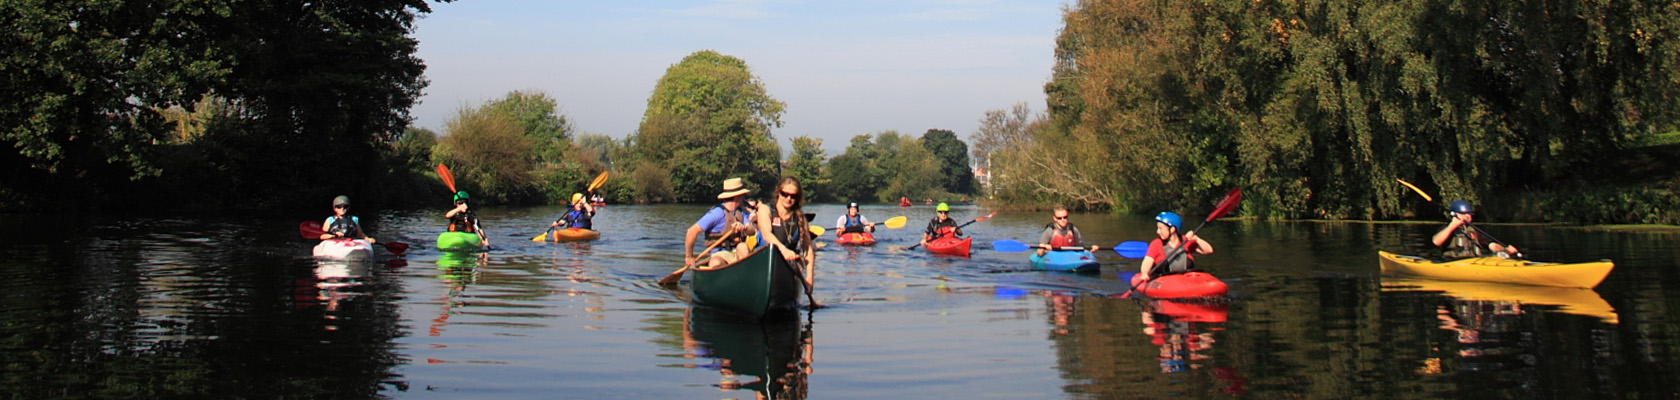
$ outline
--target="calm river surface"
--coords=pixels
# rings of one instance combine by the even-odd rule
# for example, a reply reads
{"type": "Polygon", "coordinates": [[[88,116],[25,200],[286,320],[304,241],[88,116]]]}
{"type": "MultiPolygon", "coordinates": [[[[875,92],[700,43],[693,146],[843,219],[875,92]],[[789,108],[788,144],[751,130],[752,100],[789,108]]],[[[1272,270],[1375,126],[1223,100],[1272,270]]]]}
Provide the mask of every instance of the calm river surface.
{"type": "MultiPolygon", "coordinates": [[[[1024,255],[992,252],[994,239],[1035,241],[1048,213],[1003,213],[965,229],[977,239],[973,258],[950,258],[911,249],[932,208],[865,206],[864,214],[877,221],[903,214],[911,219],[904,229],[879,231],[873,247],[826,246],[820,253],[814,298],[826,307],[764,324],[689,305],[684,289],[666,289],[653,282],[681,264],[681,233],[706,206],[612,206],[595,218],[603,238],[586,244],[531,242],[561,211],[559,207],[480,210],[495,250],[480,257],[443,254],[432,248],[444,210],[361,214],[373,237],[416,245],[404,257],[360,266],[316,262],[296,225],[328,215],[137,218],[0,215],[0,367],[5,369],[1,390],[13,398],[757,398],[879,399],[888,398],[1680,398],[1680,233],[1614,232],[1518,225],[1484,225],[1534,259],[1553,261],[1615,260],[1616,270],[1595,291],[1407,281],[1381,276],[1375,250],[1417,254],[1438,224],[1393,224],[1218,221],[1203,230],[1219,252],[1199,259],[1202,267],[1232,284],[1232,298],[1212,304],[1180,304],[1116,298],[1128,289],[1115,275],[1138,264],[1105,250],[1101,275],[1031,272],[1024,255]]],[[[1086,239],[1104,245],[1153,237],[1148,218],[1075,214],[1086,239]]],[[[842,206],[816,205],[819,223],[831,227],[842,206]]],[[[986,212],[969,206],[952,211],[963,222],[986,212]]]]}

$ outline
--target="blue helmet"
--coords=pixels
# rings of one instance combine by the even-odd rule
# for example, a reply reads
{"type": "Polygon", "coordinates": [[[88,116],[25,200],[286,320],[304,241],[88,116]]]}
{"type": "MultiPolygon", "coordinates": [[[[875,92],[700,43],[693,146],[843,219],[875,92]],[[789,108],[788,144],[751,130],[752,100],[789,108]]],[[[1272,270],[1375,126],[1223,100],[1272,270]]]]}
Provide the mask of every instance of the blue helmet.
{"type": "Polygon", "coordinates": [[[1449,208],[1453,213],[1470,214],[1475,213],[1470,202],[1463,200],[1456,200],[1451,202],[1449,208]]]}
{"type": "Polygon", "coordinates": [[[1181,217],[1176,213],[1168,211],[1160,212],[1155,218],[1155,221],[1166,224],[1176,229],[1181,229],[1181,217]]]}

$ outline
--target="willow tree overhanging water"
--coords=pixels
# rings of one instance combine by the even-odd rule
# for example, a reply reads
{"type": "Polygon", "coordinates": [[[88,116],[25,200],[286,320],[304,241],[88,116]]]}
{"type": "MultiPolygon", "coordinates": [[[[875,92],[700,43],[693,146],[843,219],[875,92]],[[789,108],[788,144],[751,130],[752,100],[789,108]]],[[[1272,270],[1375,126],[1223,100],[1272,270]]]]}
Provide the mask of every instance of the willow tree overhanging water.
{"type": "Polygon", "coordinates": [[[1109,197],[1074,192],[1056,197],[1100,199],[1083,203],[1092,208],[1147,209],[1198,208],[1229,186],[1242,186],[1251,194],[1244,213],[1264,217],[1388,218],[1413,209],[1392,179],[1408,178],[1452,196],[1479,201],[1504,188],[1592,178],[1629,142],[1673,125],[1680,86],[1679,6],[1663,1],[1601,2],[1311,1],[1201,2],[1090,0],[1068,6],[1057,48],[1053,79],[1047,83],[1048,123],[1029,134],[1026,151],[1005,152],[990,161],[1001,195],[1020,194],[1029,166],[1052,159],[1081,174],[1086,191],[1113,191],[1109,197]]]}

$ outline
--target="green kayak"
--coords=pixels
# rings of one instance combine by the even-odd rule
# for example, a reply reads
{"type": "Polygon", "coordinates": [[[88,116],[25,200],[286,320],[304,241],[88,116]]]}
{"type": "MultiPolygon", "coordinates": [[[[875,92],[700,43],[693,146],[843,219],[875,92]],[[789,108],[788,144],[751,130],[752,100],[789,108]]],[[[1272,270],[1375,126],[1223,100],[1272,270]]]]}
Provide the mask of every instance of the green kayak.
{"type": "Polygon", "coordinates": [[[476,233],[458,232],[443,232],[437,237],[436,246],[439,250],[445,251],[468,252],[483,251],[479,237],[476,233]]]}
{"type": "Polygon", "coordinates": [[[701,267],[693,269],[692,287],[696,302],[702,305],[730,310],[761,318],[773,311],[797,308],[802,287],[791,265],[774,251],[766,251],[767,246],[754,251],[741,261],[713,269],[701,267]]]}

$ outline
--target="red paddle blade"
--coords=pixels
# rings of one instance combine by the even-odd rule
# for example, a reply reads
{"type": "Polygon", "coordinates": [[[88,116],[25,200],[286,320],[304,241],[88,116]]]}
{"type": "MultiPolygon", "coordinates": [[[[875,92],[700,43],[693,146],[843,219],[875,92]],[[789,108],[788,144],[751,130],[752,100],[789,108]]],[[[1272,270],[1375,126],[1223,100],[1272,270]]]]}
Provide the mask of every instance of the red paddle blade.
{"type": "Polygon", "coordinates": [[[1204,222],[1213,220],[1224,216],[1230,213],[1240,202],[1242,196],[1240,188],[1232,188],[1217,204],[1215,210],[1209,214],[1204,222]]]}
{"type": "Polygon", "coordinates": [[[977,222],[985,220],[995,215],[995,211],[986,215],[975,219],[974,222],[977,222]]]}
{"type": "Polygon", "coordinates": [[[299,228],[300,236],[309,239],[319,239],[321,235],[325,233],[320,222],[311,221],[307,221],[300,224],[299,228]]]}
{"type": "Polygon", "coordinates": [[[448,188],[452,194],[456,192],[455,182],[451,172],[445,164],[440,163],[436,168],[436,170],[440,178],[448,188]]]}

